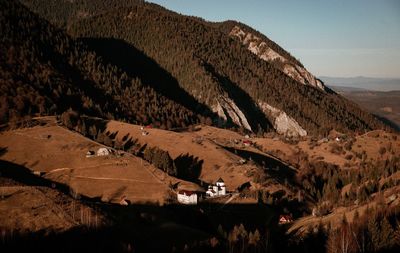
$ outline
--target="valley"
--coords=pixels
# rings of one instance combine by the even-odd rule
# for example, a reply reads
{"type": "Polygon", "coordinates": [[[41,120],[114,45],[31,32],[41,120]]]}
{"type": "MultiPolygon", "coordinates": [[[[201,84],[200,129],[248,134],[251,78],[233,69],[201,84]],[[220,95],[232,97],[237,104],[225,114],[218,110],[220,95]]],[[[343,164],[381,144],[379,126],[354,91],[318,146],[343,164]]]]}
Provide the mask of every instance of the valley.
{"type": "MultiPolygon", "coordinates": [[[[314,166],[321,162],[342,168],[343,172],[356,170],[366,162],[397,160],[400,149],[398,134],[390,134],[380,131],[376,131],[350,138],[333,132],[330,137],[319,140],[308,138],[290,141],[277,135],[261,138],[254,136],[245,136],[232,131],[203,125],[198,125],[189,130],[169,131],[112,121],[106,122],[100,119],[86,119],[85,123],[93,120],[111,141],[109,155],[86,157],[88,150],[98,150],[105,145],[87,138],[73,129],[67,129],[54,117],[33,118],[33,127],[3,131],[0,136],[2,147],[2,175],[9,177],[11,172],[12,164],[20,164],[26,167],[25,173],[47,180],[49,186],[53,181],[58,189],[78,200],[76,206],[90,204],[97,211],[89,217],[113,216],[113,223],[120,232],[130,228],[120,228],[114,207],[128,205],[127,210],[121,209],[118,213],[130,210],[129,205],[140,210],[147,210],[147,206],[153,206],[152,217],[163,217],[167,223],[174,219],[173,232],[191,235],[189,240],[197,240],[201,237],[211,239],[212,231],[220,226],[220,212],[230,212],[231,208],[237,209],[243,206],[243,215],[266,208],[268,215],[255,216],[255,220],[239,218],[242,214],[234,212],[226,218],[224,227],[232,227],[238,219],[245,223],[247,228],[256,227],[259,222],[266,220],[273,226],[278,226],[279,213],[289,212],[296,219],[288,228],[287,233],[303,237],[309,227],[318,227],[322,223],[335,227],[339,226],[343,216],[351,223],[356,211],[361,216],[369,210],[384,208],[396,208],[400,199],[400,175],[398,171],[381,178],[377,187],[384,190],[372,194],[367,202],[359,202],[360,194],[356,192],[357,199],[354,203],[347,200],[353,188],[352,183],[342,186],[338,202],[323,202],[326,207],[316,203],[314,195],[303,181],[298,181],[298,177],[314,166]],[[188,181],[168,174],[145,160],[142,154],[132,147],[138,147],[142,152],[149,147],[156,147],[168,152],[177,166],[182,157],[187,157],[186,166],[200,165],[197,179],[188,181]],[[203,200],[195,207],[176,206],[176,195],[179,190],[192,190],[204,193],[208,186],[219,178],[223,178],[232,197],[221,197],[214,200],[203,200]],[[200,210],[211,227],[186,231],[186,220],[177,220],[164,212],[174,207],[195,216],[200,210]],[[126,151],[114,147],[132,141],[136,144],[126,151]],[[315,215],[314,212],[325,212],[322,208],[328,208],[328,212],[315,215]],[[103,203],[109,203],[111,210],[105,207],[103,203]],[[382,154],[382,148],[388,149],[382,154]],[[337,152],[338,146],[343,151],[337,152]]],[[[17,199],[18,194],[34,194],[29,197],[39,204],[42,197],[36,193],[35,187],[13,188],[5,185],[1,187],[3,196],[16,196],[14,201],[29,202],[17,199]]],[[[51,230],[62,231],[73,225],[70,214],[59,221],[55,220],[51,230]],[[68,226],[63,222],[70,222],[68,226]]],[[[19,231],[36,231],[31,227],[19,223],[21,227],[19,231]]],[[[17,229],[13,223],[4,224],[6,229],[17,229]]],[[[21,219],[19,215],[12,215],[7,220],[21,219]]],[[[168,239],[163,247],[172,247],[168,239]]],[[[45,225],[39,222],[35,227],[45,225]]],[[[106,137],[101,137],[101,142],[105,141],[106,137]]],[[[34,214],[25,211],[24,215],[34,214]]],[[[196,222],[189,225],[197,227],[196,222]]],[[[9,202],[0,202],[6,206],[9,202]]],[[[63,206],[72,206],[68,202],[63,206]]],[[[176,246],[180,244],[174,240],[176,246]]],[[[95,221],[89,220],[92,225],[95,221]]]]}
{"type": "Polygon", "coordinates": [[[370,112],[380,117],[384,120],[394,128],[398,130],[400,129],[400,110],[398,102],[400,98],[400,93],[398,90],[388,91],[375,91],[363,89],[359,89],[347,87],[333,87],[333,89],[347,98],[352,101],[353,101],[370,112]]]}
{"type": "Polygon", "coordinates": [[[30,251],[51,252],[205,252],[398,252],[400,245],[400,137],[398,126],[398,93],[329,87],[294,56],[264,34],[241,22],[230,20],[216,22],[178,13],[156,4],[138,0],[101,1],[97,0],[2,0],[0,4],[0,178],[0,252],[30,251]]]}

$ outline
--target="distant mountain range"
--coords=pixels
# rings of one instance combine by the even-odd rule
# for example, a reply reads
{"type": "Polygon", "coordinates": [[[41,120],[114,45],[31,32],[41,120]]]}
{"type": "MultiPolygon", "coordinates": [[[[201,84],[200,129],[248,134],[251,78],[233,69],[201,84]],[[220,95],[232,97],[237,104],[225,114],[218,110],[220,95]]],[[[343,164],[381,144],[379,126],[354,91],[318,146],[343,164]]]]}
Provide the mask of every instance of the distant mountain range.
{"type": "Polygon", "coordinates": [[[375,115],[381,118],[386,123],[399,131],[400,131],[400,90],[382,91],[375,91],[362,88],[351,87],[341,86],[329,86],[334,90],[345,97],[354,102],[375,115]]]}
{"type": "Polygon", "coordinates": [[[400,78],[377,78],[360,76],[356,77],[333,77],[321,76],[320,78],[326,85],[331,86],[340,86],[364,89],[378,91],[385,91],[400,90],[400,78]]]}

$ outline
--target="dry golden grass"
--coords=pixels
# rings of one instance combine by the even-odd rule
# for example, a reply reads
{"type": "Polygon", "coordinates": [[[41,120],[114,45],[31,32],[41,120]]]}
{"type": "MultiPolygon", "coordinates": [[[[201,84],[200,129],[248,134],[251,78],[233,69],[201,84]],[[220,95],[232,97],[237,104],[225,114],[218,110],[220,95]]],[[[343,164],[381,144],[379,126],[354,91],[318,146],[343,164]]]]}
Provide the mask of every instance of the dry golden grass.
{"type": "Polygon", "coordinates": [[[308,155],[309,161],[315,161],[319,160],[338,165],[341,168],[358,168],[358,166],[362,160],[361,154],[365,151],[366,159],[375,161],[379,159],[385,159],[400,155],[400,135],[395,133],[388,133],[380,130],[376,130],[355,137],[351,150],[346,150],[345,145],[350,139],[342,139],[338,142],[331,137],[327,142],[319,141],[312,143],[310,137],[300,141],[296,145],[290,144],[278,139],[264,138],[256,138],[256,143],[260,145],[262,149],[268,152],[274,152],[280,159],[291,162],[291,163],[296,162],[295,156],[296,152],[301,151],[308,155]],[[384,154],[380,154],[380,150],[383,146],[386,150],[384,154]],[[334,151],[335,148],[341,149],[340,153],[334,151]],[[346,155],[349,159],[346,159],[346,155]]]}
{"type": "Polygon", "coordinates": [[[174,160],[181,155],[189,154],[203,161],[200,179],[206,182],[215,182],[221,176],[227,185],[228,190],[235,190],[237,187],[251,180],[245,175],[248,165],[235,165],[241,158],[227,151],[215,143],[214,140],[218,133],[220,141],[230,139],[238,138],[241,136],[231,131],[209,127],[202,127],[201,131],[193,132],[183,132],[179,133],[175,132],[158,129],[145,129],[150,134],[143,136],[141,133],[140,126],[114,121],[110,121],[107,125],[106,131],[113,133],[118,132],[116,138],[121,140],[126,134],[134,139],[138,139],[138,142],[142,145],[146,144],[151,147],[158,147],[168,152],[174,160]]]}
{"type": "Polygon", "coordinates": [[[24,186],[0,186],[0,220],[2,229],[24,232],[28,231],[33,232],[44,230],[63,231],[68,229],[77,225],[70,217],[66,217],[52,201],[34,187],[24,186]]]}
{"type": "Polygon", "coordinates": [[[95,150],[103,146],[55,124],[43,126],[9,131],[0,133],[0,144],[6,150],[1,159],[22,165],[33,171],[47,172],[46,178],[69,185],[78,193],[90,197],[97,197],[109,201],[118,203],[124,195],[130,202],[157,202],[162,203],[167,192],[170,180],[175,180],[160,172],[143,160],[128,154],[123,157],[111,156],[86,158],[86,151],[95,150]]]}

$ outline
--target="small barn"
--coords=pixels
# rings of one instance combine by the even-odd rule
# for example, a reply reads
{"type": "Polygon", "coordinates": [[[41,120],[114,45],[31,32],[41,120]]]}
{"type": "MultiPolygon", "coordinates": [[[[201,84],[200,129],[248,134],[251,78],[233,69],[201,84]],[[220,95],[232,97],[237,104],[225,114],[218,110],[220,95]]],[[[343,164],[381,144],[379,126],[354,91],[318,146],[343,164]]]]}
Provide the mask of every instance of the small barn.
{"type": "Polygon", "coordinates": [[[99,148],[96,154],[98,155],[96,156],[107,156],[111,154],[112,153],[110,149],[103,147],[101,148],[99,148]]]}
{"type": "Polygon", "coordinates": [[[179,203],[186,204],[192,204],[196,205],[198,202],[198,196],[196,192],[187,190],[179,190],[177,194],[177,199],[179,203]]]}

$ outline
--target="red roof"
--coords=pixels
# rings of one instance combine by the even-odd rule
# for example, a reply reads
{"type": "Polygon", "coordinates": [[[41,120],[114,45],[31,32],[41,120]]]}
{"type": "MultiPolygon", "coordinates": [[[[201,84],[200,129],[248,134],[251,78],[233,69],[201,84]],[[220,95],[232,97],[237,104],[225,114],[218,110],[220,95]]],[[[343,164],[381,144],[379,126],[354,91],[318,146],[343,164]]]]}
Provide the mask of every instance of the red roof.
{"type": "Polygon", "coordinates": [[[193,191],[185,190],[182,190],[178,191],[178,194],[183,194],[189,196],[194,195],[192,194],[197,194],[193,191]]]}
{"type": "Polygon", "coordinates": [[[253,143],[249,140],[243,140],[243,143],[247,144],[246,143],[250,144],[253,143]]]}
{"type": "Polygon", "coordinates": [[[287,222],[292,221],[292,216],[290,215],[280,215],[279,220],[280,221],[286,221],[287,222]]]}

